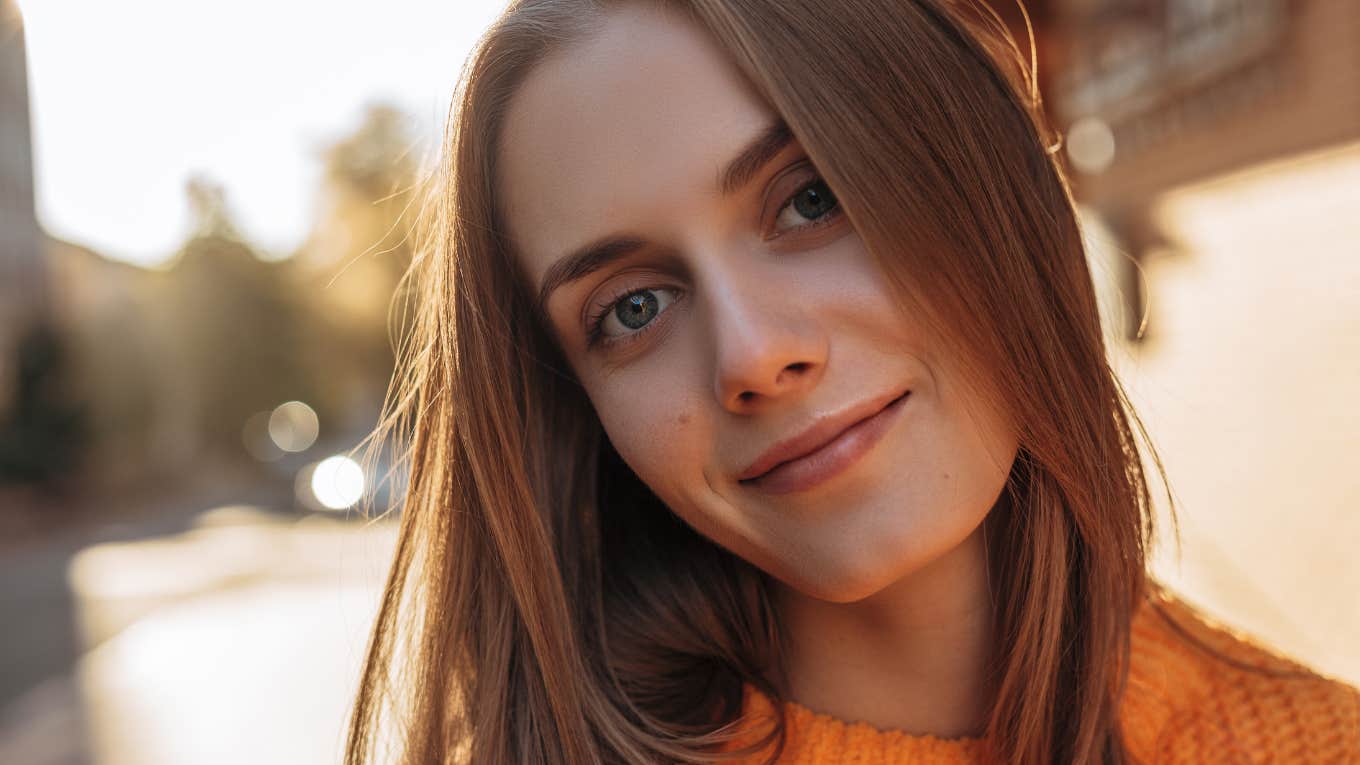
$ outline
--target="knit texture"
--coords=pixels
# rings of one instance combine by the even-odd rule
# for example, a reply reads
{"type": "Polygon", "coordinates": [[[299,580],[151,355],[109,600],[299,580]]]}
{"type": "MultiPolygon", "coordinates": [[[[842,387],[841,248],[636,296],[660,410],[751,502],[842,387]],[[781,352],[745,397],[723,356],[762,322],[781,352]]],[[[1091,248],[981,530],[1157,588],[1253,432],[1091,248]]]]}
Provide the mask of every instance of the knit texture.
{"type": "MultiPolygon", "coordinates": [[[[1131,638],[1131,657],[1128,684],[1120,715],[1128,748],[1142,763],[1260,765],[1266,763],[1315,763],[1360,764],[1360,690],[1317,674],[1247,635],[1203,616],[1179,599],[1168,596],[1155,599],[1166,617],[1147,602],[1135,614],[1131,638]],[[1236,661],[1254,667],[1305,673],[1303,677],[1275,677],[1232,666],[1197,647],[1166,622],[1168,616],[1201,642],[1236,661]]],[[[865,723],[840,720],[790,701],[784,703],[789,737],[779,765],[954,765],[985,762],[982,738],[949,739],[878,729],[865,723]]],[[[752,743],[768,730],[775,707],[770,699],[747,684],[741,726],[745,736],[738,743],[752,743]]],[[[761,763],[768,752],[739,761],[744,765],[761,763]]]]}

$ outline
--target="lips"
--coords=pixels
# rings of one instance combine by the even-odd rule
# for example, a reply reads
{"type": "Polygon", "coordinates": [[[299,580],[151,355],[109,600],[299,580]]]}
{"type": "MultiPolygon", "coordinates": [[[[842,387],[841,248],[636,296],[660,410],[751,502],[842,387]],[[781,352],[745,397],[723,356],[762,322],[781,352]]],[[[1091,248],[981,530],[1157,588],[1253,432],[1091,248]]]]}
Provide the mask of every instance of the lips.
{"type": "Polygon", "coordinates": [[[744,483],[756,482],[777,468],[815,454],[861,424],[881,413],[889,406],[908,396],[910,392],[898,390],[863,402],[838,413],[820,418],[797,435],[779,442],[762,454],[737,476],[738,481],[744,483]]]}

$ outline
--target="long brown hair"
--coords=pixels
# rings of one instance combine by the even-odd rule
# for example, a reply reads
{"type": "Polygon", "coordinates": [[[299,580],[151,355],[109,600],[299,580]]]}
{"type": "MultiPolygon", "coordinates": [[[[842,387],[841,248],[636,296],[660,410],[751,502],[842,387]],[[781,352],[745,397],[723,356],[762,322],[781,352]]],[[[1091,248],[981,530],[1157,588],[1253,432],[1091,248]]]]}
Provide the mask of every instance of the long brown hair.
{"type": "MultiPolygon", "coordinates": [[[[513,3],[481,40],[462,75],[440,167],[422,213],[426,236],[408,279],[413,313],[377,440],[392,444],[409,468],[396,556],[368,654],[349,737],[347,764],[360,765],[377,757],[387,735],[401,762],[547,763],[714,762],[740,708],[744,682],[778,699],[781,638],[765,574],[698,534],[667,509],[614,453],[582,389],[542,324],[504,238],[493,186],[499,137],[509,97],[543,57],[592,33],[613,1],[523,0],[513,3]]],[[[999,507],[985,521],[996,615],[993,701],[985,739],[1000,762],[1128,762],[1117,716],[1128,666],[1132,615],[1147,592],[1146,553],[1152,538],[1151,503],[1133,423],[1143,430],[1108,362],[1077,218],[1026,68],[994,15],[940,0],[675,0],[661,4],[706,29],[791,129],[897,290],[1019,427],[1020,448],[999,507]]],[[[783,725],[761,743],[783,745],[783,725]]]]}

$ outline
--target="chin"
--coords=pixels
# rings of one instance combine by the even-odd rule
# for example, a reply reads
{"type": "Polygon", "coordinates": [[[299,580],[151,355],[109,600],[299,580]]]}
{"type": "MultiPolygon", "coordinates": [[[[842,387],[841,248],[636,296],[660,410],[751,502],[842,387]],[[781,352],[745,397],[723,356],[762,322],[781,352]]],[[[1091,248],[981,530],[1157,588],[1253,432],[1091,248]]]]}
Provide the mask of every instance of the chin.
{"type": "Polygon", "coordinates": [[[981,539],[977,535],[988,513],[976,511],[973,504],[965,504],[920,517],[901,512],[869,516],[878,522],[862,524],[833,540],[815,531],[801,548],[782,557],[783,576],[775,576],[789,587],[808,597],[830,603],[849,604],[864,600],[931,569],[943,566],[942,572],[978,566],[978,550],[968,542],[981,539]]]}
{"type": "Polygon", "coordinates": [[[793,566],[791,575],[777,577],[786,585],[807,597],[830,603],[848,604],[863,600],[881,591],[903,576],[900,565],[891,567],[884,566],[864,567],[861,559],[855,565],[848,561],[843,565],[838,562],[830,562],[815,568],[805,564],[793,566]]]}

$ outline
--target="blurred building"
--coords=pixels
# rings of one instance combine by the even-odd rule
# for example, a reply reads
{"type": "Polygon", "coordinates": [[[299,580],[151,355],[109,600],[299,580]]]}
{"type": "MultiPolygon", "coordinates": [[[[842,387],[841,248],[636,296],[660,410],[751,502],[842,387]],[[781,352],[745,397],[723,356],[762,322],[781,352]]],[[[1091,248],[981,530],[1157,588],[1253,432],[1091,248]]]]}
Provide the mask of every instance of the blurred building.
{"type": "Polygon", "coordinates": [[[1353,0],[1053,0],[1027,4],[1037,28],[1041,84],[1052,123],[1061,133],[1107,330],[1111,359],[1161,456],[1174,497],[1179,534],[1174,536],[1158,475],[1150,466],[1160,532],[1153,563],[1155,574],[1210,613],[1327,673],[1360,682],[1360,611],[1353,607],[1360,580],[1354,550],[1360,539],[1360,476],[1353,468],[1360,445],[1360,233],[1360,3],[1353,0]]]}
{"type": "MultiPolygon", "coordinates": [[[[1360,4],[1350,0],[1053,0],[1043,5],[1050,33],[1048,93],[1055,123],[1063,129],[1076,195],[1098,214],[1129,258],[1118,264],[1120,287],[1129,300],[1127,315],[1137,316],[1146,302],[1135,262],[1163,243],[1166,232],[1159,229],[1151,214],[1158,198],[1166,192],[1247,168],[1360,139],[1360,4]]],[[[1124,330],[1132,336],[1137,324],[1132,321],[1124,330]]]]}
{"type": "Polygon", "coordinates": [[[1103,209],[1137,207],[1162,191],[1246,166],[1360,137],[1360,4],[1344,0],[1067,0],[1059,17],[1065,51],[1054,102],[1061,122],[1083,129],[1067,149],[1080,174],[1082,196],[1103,209]]]}
{"type": "Polygon", "coordinates": [[[44,311],[47,286],[42,237],[35,215],[32,151],[26,57],[22,20],[14,0],[0,0],[0,416],[11,401],[14,382],[14,360],[18,341],[44,311]]]}

